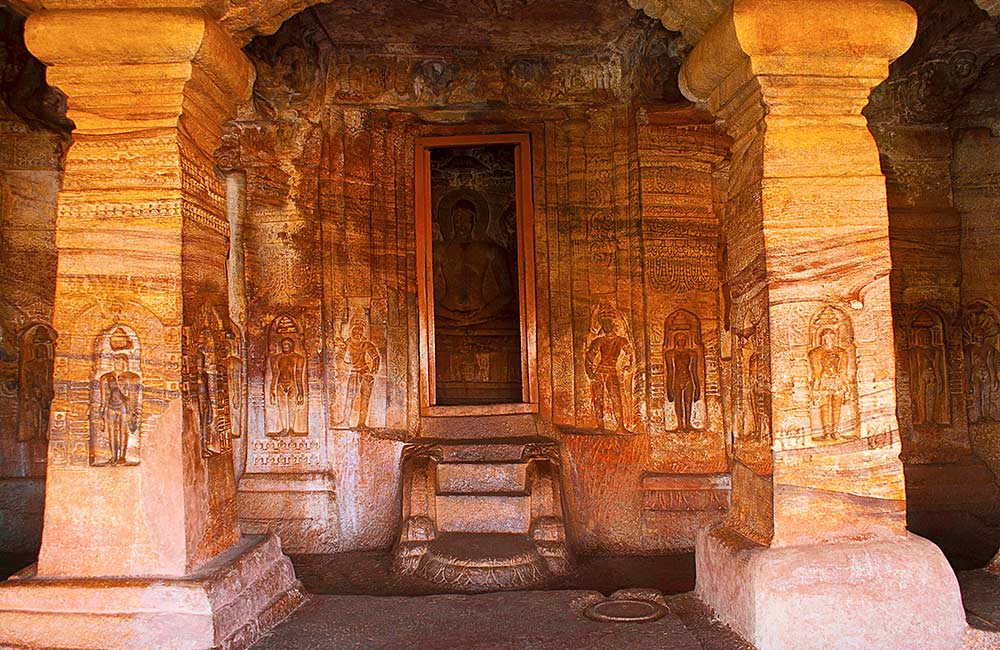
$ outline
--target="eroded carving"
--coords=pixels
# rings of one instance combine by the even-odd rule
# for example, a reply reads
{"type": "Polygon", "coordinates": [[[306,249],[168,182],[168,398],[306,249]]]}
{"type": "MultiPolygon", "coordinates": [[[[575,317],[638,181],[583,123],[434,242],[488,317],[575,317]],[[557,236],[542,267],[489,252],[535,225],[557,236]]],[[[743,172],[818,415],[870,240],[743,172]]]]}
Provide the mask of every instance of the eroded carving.
{"type": "Polygon", "coordinates": [[[810,395],[812,408],[812,439],[817,440],[836,440],[842,437],[855,437],[857,433],[856,411],[852,407],[857,398],[856,373],[856,357],[852,324],[848,316],[836,308],[826,307],[813,318],[810,327],[810,348],[808,354],[810,395]]]}
{"type": "Polygon", "coordinates": [[[346,372],[347,377],[342,418],[339,424],[364,428],[368,427],[368,416],[372,393],[376,376],[380,369],[381,357],[376,347],[368,337],[365,323],[356,317],[349,325],[349,336],[345,339],[338,337],[335,343],[337,361],[346,372]]]}
{"type": "Polygon", "coordinates": [[[18,399],[18,440],[25,442],[47,439],[51,404],[54,396],[53,378],[55,332],[48,325],[40,324],[29,327],[21,336],[21,345],[18,399]]]}
{"type": "Polygon", "coordinates": [[[134,331],[126,325],[119,324],[113,326],[100,335],[97,342],[90,400],[91,427],[90,464],[94,466],[130,466],[139,464],[143,393],[140,341],[134,331]]]}
{"type": "Polygon", "coordinates": [[[611,303],[601,302],[593,311],[590,339],[585,352],[585,370],[590,382],[591,399],[597,430],[604,430],[608,405],[617,427],[617,432],[625,434],[631,433],[624,415],[630,410],[631,401],[622,386],[629,387],[635,359],[634,349],[629,338],[620,334],[619,323],[625,321],[611,303]],[[630,404],[625,404],[626,398],[630,404]]]}
{"type": "Polygon", "coordinates": [[[997,339],[1000,328],[994,306],[979,301],[966,308],[963,326],[963,336],[966,358],[966,376],[968,400],[968,417],[970,423],[995,422],[995,400],[1000,387],[1000,380],[997,369],[997,339]]]}
{"type": "Polygon", "coordinates": [[[934,311],[927,307],[918,311],[910,321],[907,356],[912,410],[912,424],[917,427],[933,425],[946,425],[951,423],[948,400],[945,333],[943,319],[934,311]]]}

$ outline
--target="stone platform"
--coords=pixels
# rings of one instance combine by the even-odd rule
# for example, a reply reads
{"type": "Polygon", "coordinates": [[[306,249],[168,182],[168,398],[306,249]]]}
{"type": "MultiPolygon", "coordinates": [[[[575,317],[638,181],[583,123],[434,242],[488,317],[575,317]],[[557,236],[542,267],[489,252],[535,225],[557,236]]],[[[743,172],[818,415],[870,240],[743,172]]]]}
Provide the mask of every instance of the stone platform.
{"type": "Polygon", "coordinates": [[[723,527],[701,532],[696,549],[697,595],[733,630],[760,650],[865,650],[905,648],[909,650],[956,650],[968,630],[957,580],[943,554],[932,543],[913,534],[890,540],[783,547],[761,547],[723,527]]]}
{"type": "Polygon", "coordinates": [[[64,650],[245,650],[302,604],[306,598],[289,559],[282,554],[279,540],[274,535],[243,538],[238,546],[187,578],[42,578],[35,576],[31,566],[0,585],[0,648],[64,650]]]}
{"type": "MultiPolygon", "coordinates": [[[[394,570],[400,574],[416,576],[463,591],[478,592],[539,586],[551,577],[569,572],[569,552],[566,541],[559,473],[559,452],[557,443],[544,437],[525,437],[481,439],[427,439],[403,449],[403,525],[395,551],[394,570]]],[[[487,426],[475,418],[467,419],[473,428],[487,426]]]]}

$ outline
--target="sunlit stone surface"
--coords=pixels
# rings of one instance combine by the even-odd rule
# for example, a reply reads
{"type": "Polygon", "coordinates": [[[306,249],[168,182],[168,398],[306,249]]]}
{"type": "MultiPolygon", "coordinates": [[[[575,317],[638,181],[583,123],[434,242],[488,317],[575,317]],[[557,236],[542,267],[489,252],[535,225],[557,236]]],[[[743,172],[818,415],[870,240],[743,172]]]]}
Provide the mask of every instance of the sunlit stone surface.
{"type": "MultiPolygon", "coordinates": [[[[485,644],[519,632],[553,647],[646,647],[654,637],[685,648],[754,646],[766,650],[989,647],[1000,624],[990,599],[1000,544],[1000,297],[997,286],[1000,42],[996,3],[985,0],[334,0],[180,0],[14,0],[0,14],[0,561],[20,573],[0,585],[0,647],[246,649],[306,599],[292,567],[332,566],[327,582],[348,595],[369,566],[372,594],[400,594],[392,609],[413,623],[382,619],[377,647],[418,644],[468,603],[479,603],[482,626],[456,626],[432,643],[485,644]],[[694,551],[695,593],[655,602],[658,619],[632,631],[583,617],[600,587],[636,577],[637,561],[668,565],[694,551]],[[513,592],[460,601],[415,594],[513,592]],[[545,597],[518,589],[575,589],[545,597]],[[336,577],[351,556],[365,561],[336,577]]],[[[309,606],[264,644],[355,643],[367,602],[345,595],[309,606]]],[[[672,591],[654,571],[634,586],[672,591]]]]}

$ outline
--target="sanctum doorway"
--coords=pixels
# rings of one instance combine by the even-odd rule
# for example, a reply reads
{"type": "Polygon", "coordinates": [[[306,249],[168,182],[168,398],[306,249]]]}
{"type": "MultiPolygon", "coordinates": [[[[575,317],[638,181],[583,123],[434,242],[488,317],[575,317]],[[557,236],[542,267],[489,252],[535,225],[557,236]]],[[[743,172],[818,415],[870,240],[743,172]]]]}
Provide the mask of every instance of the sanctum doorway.
{"type": "Polygon", "coordinates": [[[424,415],[477,415],[536,412],[534,275],[531,184],[524,176],[531,167],[531,147],[529,134],[500,134],[417,138],[416,147],[416,220],[421,336],[422,411],[424,415]]]}

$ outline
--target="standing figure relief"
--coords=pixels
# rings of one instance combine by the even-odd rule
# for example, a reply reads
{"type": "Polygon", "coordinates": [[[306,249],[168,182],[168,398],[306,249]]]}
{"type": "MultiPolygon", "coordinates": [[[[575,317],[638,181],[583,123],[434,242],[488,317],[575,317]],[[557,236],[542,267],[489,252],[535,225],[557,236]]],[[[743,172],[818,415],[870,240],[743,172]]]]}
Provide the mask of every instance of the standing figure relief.
{"type": "Polygon", "coordinates": [[[665,373],[665,390],[668,403],[672,403],[676,419],[675,431],[692,431],[702,427],[705,423],[696,423],[694,419],[696,403],[703,400],[705,377],[705,357],[701,337],[701,324],[697,316],[684,310],[678,310],[667,318],[664,325],[663,358],[665,373]]]}
{"type": "Polygon", "coordinates": [[[994,310],[984,303],[976,303],[967,309],[963,330],[966,358],[966,387],[968,398],[968,417],[970,423],[995,422],[994,403],[1000,387],[1000,380],[997,369],[997,337],[1000,332],[994,310]]]}
{"type": "Polygon", "coordinates": [[[810,399],[813,412],[812,439],[817,440],[835,440],[846,437],[855,437],[857,424],[855,404],[857,400],[856,365],[853,331],[850,321],[846,314],[832,307],[827,307],[814,317],[810,329],[810,339],[811,347],[808,353],[810,399]],[[850,414],[844,413],[850,405],[850,414]]]}
{"type": "Polygon", "coordinates": [[[926,308],[919,311],[910,322],[909,337],[910,344],[906,356],[910,387],[912,424],[917,427],[951,423],[948,405],[946,355],[943,320],[935,313],[926,308]]]}
{"type": "Polygon", "coordinates": [[[267,356],[265,364],[264,402],[266,427],[265,432],[267,437],[309,436],[308,411],[309,398],[307,373],[308,367],[303,329],[291,316],[283,315],[275,318],[267,329],[267,356]]]}
{"type": "Polygon", "coordinates": [[[611,411],[617,425],[617,432],[625,434],[631,433],[627,426],[622,389],[623,377],[629,377],[635,360],[633,349],[630,340],[618,333],[617,314],[615,310],[606,305],[598,307],[597,317],[599,330],[587,347],[584,360],[585,371],[590,381],[592,403],[598,430],[605,430],[605,398],[610,402],[611,411]]]}
{"type": "Polygon", "coordinates": [[[121,466],[138,464],[138,459],[142,413],[143,387],[140,371],[140,348],[138,338],[132,330],[123,325],[117,325],[99,336],[91,394],[91,445],[90,454],[91,466],[121,466]]]}
{"type": "Polygon", "coordinates": [[[280,340],[280,351],[270,359],[271,379],[269,390],[271,404],[277,405],[279,429],[274,435],[301,435],[295,431],[295,415],[304,403],[305,397],[304,377],[305,357],[296,351],[293,339],[287,337],[280,340]]]}
{"type": "Polygon", "coordinates": [[[52,402],[54,397],[53,380],[55,332],[48,326],[40,324],[30,328],[23,334],[20,359],[20,392],[18,402],[18,440],[23,442],[36,441],[46,441],[52,402]]]}
{"type": "Polygon", "coordinates": [[[366,336],[366,329],[363,323],[356,321],[350,324],[350,333],[347,339],[337,338],[335,344],[337,362],[347,368],[348,374],[342,420],[339,424],[351,426],[352,414],[358,413],[353,426],[366,429],[371,398],[376,376],[380,368],[381,357],[376,347],[366,336]]]}

